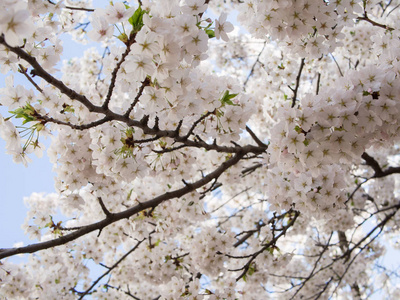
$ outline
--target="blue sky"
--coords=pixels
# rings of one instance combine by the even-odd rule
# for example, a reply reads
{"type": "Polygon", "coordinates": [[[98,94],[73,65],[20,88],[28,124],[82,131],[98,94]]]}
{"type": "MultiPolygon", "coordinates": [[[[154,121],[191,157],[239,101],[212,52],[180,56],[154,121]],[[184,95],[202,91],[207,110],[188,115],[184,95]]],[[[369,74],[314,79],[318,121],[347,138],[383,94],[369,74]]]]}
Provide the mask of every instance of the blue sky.
{"type": "MultiPolygon", "coordinates": [[[[48,159],[46,154],[40,159],[32,155],[33,161],[27,168],[20,164],[15,164],[12,160],[12,156],[5,153],[5,142],[0,138],[0,189],[1,193],[0,226],[0,248],[13,246],[14,243],[22,241],[26,244],[31,241],[25,236],[21,226],[23,224],[27,210],[22,198],[29,196],[33,192],[54,192],[54,173],[52,173],[52,166],[48,159]]],[[[7,115],[3,107],[0,111],[3,116],[7,115]]],[[[4,84],[3,79],[0,84],[4,84]]]]}

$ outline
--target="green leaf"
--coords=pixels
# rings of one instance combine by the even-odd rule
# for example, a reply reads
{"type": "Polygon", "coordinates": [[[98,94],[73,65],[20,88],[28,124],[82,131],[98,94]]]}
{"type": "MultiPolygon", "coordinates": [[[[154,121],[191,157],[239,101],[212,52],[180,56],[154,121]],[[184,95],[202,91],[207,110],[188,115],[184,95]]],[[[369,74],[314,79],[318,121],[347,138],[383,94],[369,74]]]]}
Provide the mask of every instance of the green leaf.
{"type": "Polygon", "coordinates": [[[367,96],[372,94],[371,93],[367,91],[363,91],[363,96],[367,96]]]}
{"type": "Polygon", "coordinates": [[[215,37],[215,32],[213,30],[209,29],[205,29],[206,34],[207,34],[210,39],[215,37]]]}
{"type": "Polygon", "coordinates": [[[129,200],[131,197],[133,190],[132,188],[128,193],[127,198],[125,199],[129,200]]]}
{"type": "Polygon", "coordinates": [[[238,104],[235,104],[230,100],[234,98],[239,94],[229,94],[229,90],[225,91],[221,99],[220,100],[223,106],[226,105],[232,105],[234,106],[238,104]]]}
{"type": "Polygon", "coordinates": [[[131,25],[132,25],[133,29],[132,31],[136,33],[136,32],[140,31],[144,24],[143,23],[143,15],[148,12],[144,10],[143,11],[140,5],[137,10],[134,13],[128,20],[131,25]]]}
{"type": "Polygon", "coordinates": [[[255,265],[254,264],[250,264],[252,265],[250,266],[248,272],[246,273],[250,276],[254,274],[255,270],[255,265]]]}

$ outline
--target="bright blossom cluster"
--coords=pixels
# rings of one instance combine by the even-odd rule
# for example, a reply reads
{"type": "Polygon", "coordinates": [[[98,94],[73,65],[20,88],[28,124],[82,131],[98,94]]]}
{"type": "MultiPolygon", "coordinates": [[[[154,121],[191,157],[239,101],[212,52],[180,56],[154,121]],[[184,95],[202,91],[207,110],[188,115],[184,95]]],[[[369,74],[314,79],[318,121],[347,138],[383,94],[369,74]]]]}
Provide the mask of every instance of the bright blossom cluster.
{"type": "MultiPolygon", "coordinates": [[[[0,134],[15,162],[29,163],[31,153],[41,156],[44,149],[41,138],[50,136],[51,142],[47,154],[57,174],[54,194],[33,194],[25,200],[29,210],[22,228],[36,244],[0,250],[0,294],[13,299],[36,298],[83,299],[88,294],[94,299],[259,299],[273,291],[281,299],[325,297],[338,299],[363,298],[374,292],[374,262],[385,253],[377,238],[382,231],[398,234],[398,151],[400,96],[399,2],[298,0],[261,1],[149,0],[112,2],[104,8],[91,9],[96,1],[34,1],[8,0],[0,5],[0,71],[8,76],[0,93],[0,104],[8,108],[9,116],[0,116],[0,134]],[[96,43],[96,47],[86,49],[80,58],[72,58],[59,65],[65,47],[60,38],[65,32],[82,44],[96,43]],[[239,10],[238,19],[252,36],[233,26],[225,11],[239,10]],[[3,258],[19,253],[39,252],[20,265],[3,258]],[[367,220],[375,229],[366,234],[361,231],[367,220]],[[222,12],[218,18],[208,16],[210,10],[222,12]],[[16,82],[17,75],[27,82],[24,86],[16,82]],[[89,269],[96,264],[99,275],[89,269]]],[[[387,294],[395,298],[400,289],[391,280],[381,280],[387,294]]]]}

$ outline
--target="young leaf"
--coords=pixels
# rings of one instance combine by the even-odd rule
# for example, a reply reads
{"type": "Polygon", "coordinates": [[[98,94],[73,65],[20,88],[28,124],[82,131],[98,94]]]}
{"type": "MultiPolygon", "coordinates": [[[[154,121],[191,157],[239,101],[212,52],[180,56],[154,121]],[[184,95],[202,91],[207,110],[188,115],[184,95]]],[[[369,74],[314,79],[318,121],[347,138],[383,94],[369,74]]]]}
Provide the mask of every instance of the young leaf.
{"type": "Polygon", "coordinates": [[[226,105],[237,105],[235,104],[230,100],[232,99],[238,95],[239,94],[229,94],[229,90],[225,91],[221,99],[220,100],[223,106],[226,105]]]}
{"type": "Polygon", "coordinates": [[[136,33],[136,32],[140,31],[144,24],[143,23],[143,15],[148,12],[144,10],[143,11],[140,5],[137,10],[134,13],[128,20],[131,25],[132,25],[133,29],[132,31],[136,33]]]}

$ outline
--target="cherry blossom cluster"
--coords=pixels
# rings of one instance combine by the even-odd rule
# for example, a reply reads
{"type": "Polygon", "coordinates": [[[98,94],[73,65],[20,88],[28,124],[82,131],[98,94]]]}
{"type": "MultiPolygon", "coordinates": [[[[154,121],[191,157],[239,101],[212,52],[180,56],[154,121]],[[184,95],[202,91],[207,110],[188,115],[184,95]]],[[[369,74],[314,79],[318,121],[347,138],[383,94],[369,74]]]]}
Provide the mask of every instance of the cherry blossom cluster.
{"type": "Polygon", "coordinates": [[[24,200],[29,210],[22,228],[35,243],[0,250],[0,294],[15,299],[36,298],[81,299],[89,295],[94,299],[261,299],[271,290],[281,299],[314,298],[367,298],[381,282],[390,297],[399,293],[395,282],[375,279],[374,263],[386,252],[377,237],[382,233],[389,237],[398,236],[400,206],[398,198],[400,163],[398,158],[400,85],[398,1],[324,1],[320,0],[272,1],[169,0],[113,1],[103,8],[94,7],[96,1],[34,1],[8,0],[0,5],[0,71],[7,76],[0,93],[0,104],[10,112],[0,114],[0,134],[15,162],[29,163],[31,153],[41,156],[44,149],[42,138],[51,136],[47,154],[56,171],[55,194],[33,194],[24,200]],[[80,57],[59,63],[70,46],[62,41],[63,34],[70,34],[77,43],[90,44],[80,57]],[[238,9],[238,19],[252,36],[233,26],[226,12],[238,9]],[[21,253],[36,253],[21,264],[5,258],[21,253]],[[364,224],[374,227],[366,234],[364,224]]]}
{"type": "Polygon", "coordinates": [[[360,157],[364,150],[374,145],[388,145],[397,139],[398,125],[398,90],[399,84],[396,74],[398,70],[383,70],[378,67],[371,67],[348,73],[350,74],[336,83],[341,89],[326,89],[317,96],[306,95],[301,99],[299,108],[294,110],[284,106],[278,111],[280,121],[271,131],[270,162],[277,165],[271,169],[269,181],[271,201],[284,209],[288,209],[287,205],[304,206],[310,209],[309,213],[315,216],[314,210],[332,212],[332,207],[341,208],[346,198],[342,192],[345,185],[343,173],[345,169],[335,166],[339,162],[345,164],[349,163],[360,157]],[[285,195],[286,200],[282,202],[281,195],[285,195]]]}
{"type": "Polygon", "coordinates": [[[245,10],[241,11],[239,19],[248,29],[251,33],[260,38],[267,36],[283,44],[290,43],[288,49],[309,57],[319,57],[323,54],[331,52],[338,46],[343,35],[341,32],[344,26],[351,26],[358,13],[362,13],[361,1],[338,1],[330,2],[318,0],[312,1],[250,1],[246,1],[245,10]]]}

